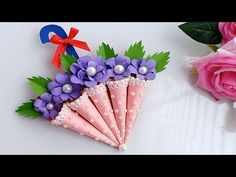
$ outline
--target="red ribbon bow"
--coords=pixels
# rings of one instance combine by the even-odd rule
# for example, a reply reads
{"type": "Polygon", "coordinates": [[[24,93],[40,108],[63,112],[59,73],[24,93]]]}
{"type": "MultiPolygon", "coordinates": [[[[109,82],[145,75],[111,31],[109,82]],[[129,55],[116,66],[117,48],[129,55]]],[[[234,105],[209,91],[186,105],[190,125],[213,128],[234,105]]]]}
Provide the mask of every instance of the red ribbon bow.
{"type": "Polygon", "coordinates": [[[72,39],[78,34],[79,30],[75,28],[72,27],[70,30],[69,35],[68,37],[64,39],[56,35],[53,35],[50,40],[50,42],[55,43],[53,44],[58,44],[58,46],[52,61],[52,64],[59,69],[61,65],[60,55],[65,53],[66,49],[68,44],[72,46],[74,46],[85,50],[90,51],[90,50],[86,42],[81,41],[72,39]]]}

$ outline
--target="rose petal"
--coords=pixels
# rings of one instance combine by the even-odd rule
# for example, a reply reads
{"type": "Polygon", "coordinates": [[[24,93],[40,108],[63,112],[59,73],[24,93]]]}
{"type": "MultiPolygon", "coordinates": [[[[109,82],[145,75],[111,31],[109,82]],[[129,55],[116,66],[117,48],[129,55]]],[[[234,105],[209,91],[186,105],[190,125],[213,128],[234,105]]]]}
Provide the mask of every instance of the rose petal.
{"type": "Polygon", "coordinates": [[[221,83],[223,83],[231,85],[236,87],[236,69],[235,67],[233,71],[229,71],[222,73],[221,78],[221,83]]]}
{"type": "Polygon", "coordinates": [[[211,93],[215,98],[219,99],[223,99],[223,97],[216,91],[214,86],[211,81],[212,76],[213,78],[213,73],[211,73],[207,72],[205,68],[203,68],[199,73],[199,77],[196,83],[197,86],[201,88],[210,92],[211,92],[211,93]]]}

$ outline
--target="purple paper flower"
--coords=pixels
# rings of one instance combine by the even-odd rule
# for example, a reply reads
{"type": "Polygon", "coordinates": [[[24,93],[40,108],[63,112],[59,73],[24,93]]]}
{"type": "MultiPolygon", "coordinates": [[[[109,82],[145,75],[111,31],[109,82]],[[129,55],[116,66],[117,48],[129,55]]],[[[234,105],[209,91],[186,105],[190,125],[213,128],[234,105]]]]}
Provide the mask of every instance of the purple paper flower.
{"type": "Polygon", "coordinates": [[[49,89],[53,97],[53,101],[57,103],[61,103],[66,101],[68,100],[72,101],[78,98],[80,95],[82,89],[82,85],[74,84],[70,81],[71,77],[69,74],[65,73],[60,73],[56,75],[56,77],[55,81],[51,81],[48,85],[48,89],[49,89]]]}
{"type": "Polygon", "coordinates": [[[42,117],[45,119],[49,120],[55,118],[58,114],[58,113],[61,109],[62,105],[54,102],[52,98],[52,95],[48,93],[44,93],[41,97],[35,100],[34,104],[35,110],[42,113],[42,117]]]}
{"type": "Polygon", "coordinates": [[[116,81],[117,80],[120,80],[126,78],[131,74],[131,69],[130,71],[129,67],[131,63],[131,60],[129,58],[123,57],[117,56],[119,57],[113,58],[111,58],[106,61],[108,72],[110,77],[114,77],[116,81]]]}
{"type": "Polygon", "coordinates": [[[71,78],[71,82],[75,84],[79,84],[88,86],[89,87],[94,87],[98,82],[102,83],[106,82],[109,78],[109,76],[107,72],[105,63],[103,58],[98,56],[98,57],[93,58],[89,56],[83,56],[85,57],[80,57],[77,62],[77,63],[72,64],[70,68],[71,72],[74,74],[71,78]]]}
{"type": "Polygon", "coordinates": [[[154,80],[156,76],[156,71],[155,67],[156,65],[156,61],[152,60],[140,59],[133,59],[131,62],[132,65],[128,68],[131,70],[132,74],[136,75],[136,77],[137,77],[141,80],[154,80]]]}

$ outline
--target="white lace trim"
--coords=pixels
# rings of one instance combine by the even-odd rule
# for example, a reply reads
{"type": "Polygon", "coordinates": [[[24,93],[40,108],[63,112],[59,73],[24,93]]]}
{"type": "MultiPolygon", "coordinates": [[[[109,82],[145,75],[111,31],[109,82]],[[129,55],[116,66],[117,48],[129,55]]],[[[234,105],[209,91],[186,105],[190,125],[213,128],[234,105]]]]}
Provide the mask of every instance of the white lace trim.
{"type": "Polygon", "coordinates": [[[108,88],[112,88],[113,89],[123,87],[128,86],[129,78],[125,78],[125,79],[114,81],[107,81],[106,83],[108,87],[108,88]]]}
{"type": "Polygon", "coordinates": [[[85,88],[85,92],[89,95],[87,96],[92,96],[97,95],[97,94],[106,92],[107,88],[106,88],[105,84],[101,83],[101,84],[94,86],[96,87],[90,88],[85,88]]]}
{"type": "Polygon", "coordinates": [[[80,105],[85,104],[83,103],[89,99],[88,96],[89,95],[85,92],[83,92],[83,93],[79,98],[74,101],[70,103],[67,103],[67,104],[72,110],[76,110],[80,105]]]}
{"type": "Polygon", "coordinates": [[[129,85],[136,86],[140,86],[144,87],[148,86],[148,84],[152,81],[148,80],[141,80],[138,78],[130,77],[129,80],[129,85]]]}
{"type": "Polygon", "coordinates": [[[65,104],[63,104],[63,108],[62,106],[61,110],[56,118],[53,120],[51,122],[52,125],[61,125],[63,119],[64,120],[68,115],[68,111],[71,109],[65,104]]]}

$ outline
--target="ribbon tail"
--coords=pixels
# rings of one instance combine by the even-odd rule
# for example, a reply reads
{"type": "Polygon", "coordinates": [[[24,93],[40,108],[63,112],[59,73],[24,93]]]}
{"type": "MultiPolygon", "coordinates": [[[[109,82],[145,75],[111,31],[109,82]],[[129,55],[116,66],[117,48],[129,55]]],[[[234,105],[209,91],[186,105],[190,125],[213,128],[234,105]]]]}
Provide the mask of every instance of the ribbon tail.
{"type": "Polygon", "coordinates": [[[52,63],[57,69],[60,69],[61,63],[60,55],[63,54],[64,54],[64,53],[66,49],[66,45],[59,45],[57,49],[53,58],[52,63]]]}
{"type": "Polygon", "coordinates": [[[85,50],[90,51],[90,49],[87,44],[87,43],[83,41],[73,40],[69,43],[74,46],[85,50]]]}

